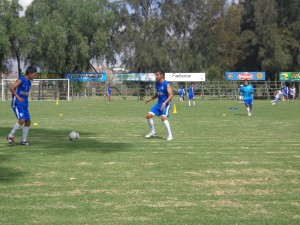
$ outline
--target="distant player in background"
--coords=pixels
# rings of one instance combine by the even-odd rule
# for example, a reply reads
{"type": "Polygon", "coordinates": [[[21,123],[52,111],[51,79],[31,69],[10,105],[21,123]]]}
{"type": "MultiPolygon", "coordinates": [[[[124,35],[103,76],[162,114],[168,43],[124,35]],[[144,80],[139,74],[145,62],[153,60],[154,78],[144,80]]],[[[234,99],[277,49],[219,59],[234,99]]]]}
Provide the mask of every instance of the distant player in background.
{"type": "Polygon", "coordinates": [[[191,105],[191,101],[193,104],[193,106],[195,106],[195,102],[194,87],[194,83],[191,83],[191,84],[188,90],[188,94],[189,108],[191,105]]]}
{"type": "Polygon", "coordinates": [[[109,105],[110,103],[111,97],[111,93],[112,94],[110,85],[108,82],[107,93],[107,99],[109,105]]]}
{"type": "Polygon", "coordinates": [[[24,76],[20,76],[18,80],[11,86],[10,91],[12,94],[12,101],[11,106],[18,120],[18,121],[14,126],[7,138],[10,144],[14,145],[15,144],[14,135],[24,124],[22,136],[21,145],[30,145],[31,143],[27,141],[27,137],[29,132],[31,122],[30,115],[28,108],[28,97],[30,92],[31,86],[31,82],[34,78],[37,71],[38,70],[34,67],[28,67],[26,71],[24,76]]]}
{"type": "Polygon", "coordinates": [[[245,80],[244,82],[244,86],[240,89],[240,93],[243,97],[244,103],[246,107],[248,115],[249,116],[253,115],[252,114],[253,100],[253,96],[254,90],[253,86],[248,83],[248,80],[245,80]]]}
{"type": "Polygon", "coordinates": [[[276,91],[275,90],[274,96],[274,100],[272,101],[271,102],[272,105],[274,105],[279,101],[281,100],[283,93],[281,89],[280,89],[276,91]]]}
{"type": "Polygon", "coordinates": [[[153,106],[146,116],[148,124],[150,128],[150,133],[145,136],[146,138],[150,138],[155,136],[156,135],[153,118],[154,115],[161,117],[162,121],[164,124],[167,130],[168,136],[167,140],[169,141],[173,140],[173,138],[169,122],[167,119],[169,117],[171,106],[171,101],[173,97],[173,94],[172,89],[168,81],[166,81],[164,77],[164,73],[162,70],[158,70],[155,74],[156,82],[156,92],[154,96],[153,96],[149,99],[145,101],[146,104],[151,101],[157,98],[158,98],[158,102],[153,106]]]}
{"type": "Polygon", "coordinates": [[[285,83],[283,90],[283,96],[285,101],[289,101],[289,88],[285,83]]]}
{"type": "Polygon", "coordinates": [[[292,85],[290,89],[290,96],[293,103],[296,97],[296,89],[294,85],[292,85]]]}
{"type": "MultiPolygon", "coordinates": [[[[239,94],[239,101],[240,103],[244,103],[243,99],[243,95],[239,94]]],[[[240,91],[243,86],[244,85],[240,85],[239,92],[240,94],[240,91]]]]}
{"type": "Polygon", "coordinates": [[[182,87],[178,90],[180,98],[180,102],[183,102],[184,100],[185,91],[183,87],[182,87]]]}

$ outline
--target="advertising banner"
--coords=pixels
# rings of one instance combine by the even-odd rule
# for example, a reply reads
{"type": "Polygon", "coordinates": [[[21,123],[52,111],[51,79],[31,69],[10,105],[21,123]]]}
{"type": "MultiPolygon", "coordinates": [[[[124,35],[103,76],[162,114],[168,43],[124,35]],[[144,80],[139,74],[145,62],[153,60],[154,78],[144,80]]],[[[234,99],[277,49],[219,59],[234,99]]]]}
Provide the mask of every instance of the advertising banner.
{"type": "Polygon", "coordinates": [[[279,75],[279,80],[282,81],[300,81],[300,72],[280,72],[279,75]]]}
{"type": "Polygon", "coordinates": [[[146,82],[155,81],[155,74],[153,73],[115,73],[115,81],[118,82],[130,81],[135,82],[146,82]]]}
{"type": "Polygon", "coordinates": [[[40,72],[38,73],[36,73],[35,78],[36,79],[54,79],[61,78],[63,74],[54,73],[40,72]]]}
{"type": "Polygon", "coordinates": [[[259,80],[264,81],[266,79],[265,72],[226,72],[225,75],[225,79],[228,80],[232,81],[243,80],[259,80]]]}
{"type": "Polygon", "coordinates": [[[182,82],[194,82],[205,81],[205,73],[165,73],[165,79],[168,81],[173,82],[171,81],[182,82]]]}
{"type": "Polygon", "coordinates": [[[101,72],[97,73],[89,72],[85,73],[83,72],[81,73],[67,73],[65,74],[65,78],[69,79],[71,81],[90,82],[106,82],[106,74],[105,72],[101,72]]]}

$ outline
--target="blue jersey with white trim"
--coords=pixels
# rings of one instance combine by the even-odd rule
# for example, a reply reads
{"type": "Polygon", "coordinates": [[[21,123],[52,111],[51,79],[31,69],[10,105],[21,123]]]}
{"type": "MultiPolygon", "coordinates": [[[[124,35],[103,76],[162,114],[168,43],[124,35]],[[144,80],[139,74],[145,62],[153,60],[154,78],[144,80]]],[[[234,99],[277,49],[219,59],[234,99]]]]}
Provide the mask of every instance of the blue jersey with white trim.
{"type": "MultiPolygon", "coordinates": [[[[156,90],[158,98],[158,104],[163,104],[168,97],[169,96],[168,92],[167,87],[169,83],[168,81],[164,80],[162,83],[156,82],[156,90]]],[[[166,103],[169,104],[169,103],[170,102],[166,103]]]]}
{"type": "Polygon", "coordinates": [[[179,90],[179,94],[180,96],[184,96],[185,91],[184,88],[180,88],[179,90]]]}
{"type": "Polygon", "coordinates": [[[109,85],[107,88],[107,95],[111,95],[111,87],[109,85]]]}
{"type": "Polygon", "coordinates": [[[21,103],[13,94],[12,97],[12,105],[13,107],[16,103],[17,104],[25,106],[28,106],[28,97],[30,92],[31,86],[31,81],[26,79],[25,76],[21,76],[19,79],[21,80],[21,84],[16,88],[16,92],[18,96],[24,99],[23,103],[22,101],[21,103]]]}
{"type": "Polygon", "coordinates": [[[254,87],[253,89],[252,85],[248,84],[247,86],[243,85],[245,86],[241,87],[240,94],[243,95],[243,99],[246,100],[251,100],[253,99],[254,87]]]}

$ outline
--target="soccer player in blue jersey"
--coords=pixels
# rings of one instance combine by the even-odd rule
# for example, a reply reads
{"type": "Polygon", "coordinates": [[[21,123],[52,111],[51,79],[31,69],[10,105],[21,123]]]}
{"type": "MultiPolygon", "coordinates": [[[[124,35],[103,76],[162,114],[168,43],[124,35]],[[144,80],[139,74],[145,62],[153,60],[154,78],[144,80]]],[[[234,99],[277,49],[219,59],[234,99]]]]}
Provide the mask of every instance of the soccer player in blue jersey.
{"type": "Polygon", "coordinates": [[[22,136],[21,145],[30,145],[30,142],[27,141],[27,138],[31,122],[30,115],[28,108],[28,97],[30,92],[31,86],[31,82],[34,78],[37,71],[35,67],[28,67],[24,76],[20,76],[18,80],[11,86],[10,90],[12,94],[12,101],[11,106],[18,120],[18,121],[14,126],[7,138],[10,144],[14,145],[15,144],[14,137],[15,134],[24,124],[22,136]]]}
{"type": "Polygon", "coordinates": [[[182,87],[178,90],[180,97],[180,102],[183,102],[184,100],[185,91],[183,87],[182,87]]]}
{"type": "Polygon", "coordinates": [[[162,70],[158,70],[155,74],[156,82],[156,92],[154,96],[153,96],[149,99],[145,101],[146,104],[151,101],[157,98],[158,98],[158,102],[153,106],[146,116],[148,124],[150,128],[150,133],[145,136],[147,138],[154,137],[156,134],[154,126],[153,116],[155,115],[159,117],[161,116],[162,121],[164,124],[166,128],[168,133],[168,137],[167,140],[169,141],[173,140],[173,138],[169,122],[167,119],[169,117],[171,106],[171,102],[173,95],[173,93],[170,85],[168,81],[166,81],[164,77],[164,73],[162,70]]]}
{"type": "Polygon", "coordinates": [[[191,83],[190,88],[189,86],[188,92],[189,106],[191,106],[191,100],[193,102],[193,106],[195,106],[195,102],[194,87],[194,83],[191,83]]]}
{"type": "Polygon", "coordinates": [[[110,84],[108,84],[107,91],[107,98],[108,104],[110,104],[111,94],[112,94],[110,84]]]}
{"type": "Polygon", "coordinates": [[[254,89],[252,85],[248,83],[248,80],[245,80],[244,82],[244,86],[240,88],[240,93],[243,97],[244,103],[246,107],[248,115],[249,116],[253,115],[252,114],[253,101],[253,97],[254,89]]]}

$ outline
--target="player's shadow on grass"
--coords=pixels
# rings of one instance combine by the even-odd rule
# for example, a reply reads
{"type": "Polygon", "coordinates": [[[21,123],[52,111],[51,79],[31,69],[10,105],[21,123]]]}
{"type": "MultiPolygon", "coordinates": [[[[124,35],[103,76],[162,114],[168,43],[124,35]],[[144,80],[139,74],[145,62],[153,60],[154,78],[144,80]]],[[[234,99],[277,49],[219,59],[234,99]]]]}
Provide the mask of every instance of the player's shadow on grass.
{"type": "Polygon", "coordinates": [[[244,117],[248,116],[244,113],[235,113],[232,115],[237,116],[246,116],[244,117]]]}
{"type": "MultiPolygon", "coordinates": [[[[17,178],[24,175],[24,173],[20,171],[13,168],[12,168],[1,166],[0,169],[0,183],[3,183],[12,181],[17,178]]],[[[0,165],[3,162],[11,160],[13,160],[13,155],[12,155],[9,153],[5,154],[1,154],[0,157],[0,165]]]]}
{"type": "Polygon", "coordinates": [[[18,178],[19,177],[26,175],[21,171],[16,170],[12,168],[4,167],[0,167],[0,183],[10,182],[18,178]]]}
{"type": "MultiPolygon", "coordinates": [[[[15,137],[16,145],[11,147],[7,142],[7,148],[12,150],[27,149],[26,151],[35,151],[46,154],[66,154],[71,153],[75,151],[84,151],[102,153],[111,153],[119,151],[128,151],[131,147],[131,145],[127,143],[117,142],[109,143],[111,142],[104,142],[100,140],[95,137],[96,133],[80,132],[80,139],[74,143],[68,139],[69,130],[62,130],[56,131],[39,128],[33,128],[30,132],[28,139],[32,144],[31,146],[21,146],[17,140],[21,138],[20,137],[22,131],[20,130],[17,137],[15,137]]],[[[9,132],[10,128],[3,129],[9,132]]]]}

